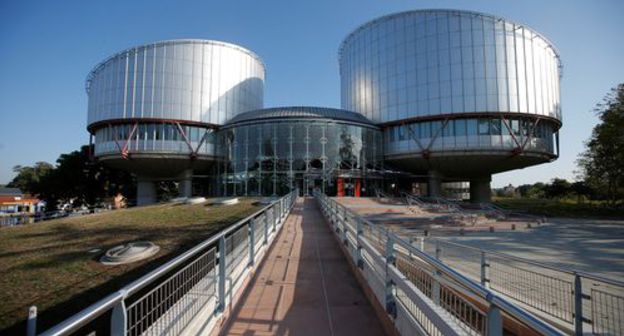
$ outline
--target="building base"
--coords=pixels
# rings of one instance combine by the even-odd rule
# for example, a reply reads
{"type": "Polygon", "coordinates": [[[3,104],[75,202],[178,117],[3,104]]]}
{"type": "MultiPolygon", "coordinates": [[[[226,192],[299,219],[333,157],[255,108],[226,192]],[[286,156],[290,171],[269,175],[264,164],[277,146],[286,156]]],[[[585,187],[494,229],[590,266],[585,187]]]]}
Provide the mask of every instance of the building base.
{"type": "Polygon", "coordinates": [[[156,188],[154,181],[139,177],[137,179],[137,206],[155,204],[157,199],[156,188]]]}
{"type": "Polygon", "coordinates": [[[473,203],[487,203],[491,202],[491,190],[490,185],[491,179],[491,175],[485,177],[473,179],[470,180],[470,201],[473,203]]]}

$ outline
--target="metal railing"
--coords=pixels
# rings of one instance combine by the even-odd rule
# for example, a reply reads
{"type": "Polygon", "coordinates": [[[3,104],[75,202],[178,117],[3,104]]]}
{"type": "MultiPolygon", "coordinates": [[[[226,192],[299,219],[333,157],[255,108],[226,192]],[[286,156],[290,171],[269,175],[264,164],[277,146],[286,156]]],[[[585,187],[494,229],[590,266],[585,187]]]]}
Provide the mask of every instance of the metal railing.
{"type": "Polygon", "coordinates": [[[344,245],[377,299],[386,309],[399,333],[405,335],[417,334],[440,335],[503,335],[503,323],[512,323],[532,332],[545,335],[560,335],[561,331],[528,313],[523,309],[498,295],[493,291],[461,274],[383,226],[379,226],[363,218],[322,193],[316,192],[315,197],[319,202],[322,212],[344,245]]]}
{"type": "Polygon", "coordinates": [[[221,317],[226,307],[233,304],[233,300],[256,262],[262,258],[278,233],[295,202],[299,191],[295,190],[289,194],[275,201],[249,216],[241,220],[135,281],[99,301],[43,333],[43,335],[68,335],[79,330],[98,318],[109,318],[104,315],[110,312],[110,333],[116,335],[177,335],[184,332],[195,333],[208,333],[221,317]]]}
{"type": "Polygon", "coordinates": [[[440,260],[495,291],[527,306],[545,318],[557,323],[570,332],[580,335],[587,332],[598,335],[624,335],[624,282],[588,273],[538,262],[502,253],[477,248],[437,238],[428,237],[420,242],[428,253],[437,253],[440,260]]]}

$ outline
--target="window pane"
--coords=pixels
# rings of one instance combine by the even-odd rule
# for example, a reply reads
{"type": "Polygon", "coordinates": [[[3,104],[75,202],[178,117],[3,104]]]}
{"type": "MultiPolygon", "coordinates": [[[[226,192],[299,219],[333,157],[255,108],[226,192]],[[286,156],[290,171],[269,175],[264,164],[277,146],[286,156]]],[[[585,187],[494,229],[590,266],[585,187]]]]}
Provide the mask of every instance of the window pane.
{"type": "Polygon", "coordinates": [[[481,119],[479,120],[478,131],[479,135],[489,135],[489,129],[490,123],[488,119],[481,119]]]}

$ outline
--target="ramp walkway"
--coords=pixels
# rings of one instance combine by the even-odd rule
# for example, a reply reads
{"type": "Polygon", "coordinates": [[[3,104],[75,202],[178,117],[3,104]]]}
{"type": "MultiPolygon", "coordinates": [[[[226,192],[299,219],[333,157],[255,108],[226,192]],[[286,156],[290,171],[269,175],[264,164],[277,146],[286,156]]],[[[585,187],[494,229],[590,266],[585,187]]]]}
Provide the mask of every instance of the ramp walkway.
{"type": "Polygon", "coordinates": [[[230,335],[383,335],[384,331],[378,318],[350,269],[345,257],[318,207],[318,203],[312,198],[299,198],[287,219],[277,239],[238,303],[221,334],[230,335]]]}

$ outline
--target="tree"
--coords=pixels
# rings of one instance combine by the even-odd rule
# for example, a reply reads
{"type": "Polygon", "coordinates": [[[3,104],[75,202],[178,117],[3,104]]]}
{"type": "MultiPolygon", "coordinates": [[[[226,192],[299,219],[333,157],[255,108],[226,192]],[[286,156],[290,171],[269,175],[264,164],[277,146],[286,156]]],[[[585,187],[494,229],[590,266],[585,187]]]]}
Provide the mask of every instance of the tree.
{"type": "Polygon", "coordinates": [[[45,162],[41,161],[36,163],[33,167],[28,166],[24,166],[18,165],[13,167],[13,172],[17,173],[17,176],[6,186],[13,188],[19,188],[22,192],[27,193],[34,193],[40,180],[54,168],[52,164],[45,162]]]}
{"type": "Polygon", "coordinates": [[[46,200],[48,209],[55,209],[58,202],[71,203],[75,206],[87,205],[91,206],[96,205],[105,198],[121,193],[128,198],[135,198],[136,185],[134,180],[129,173],[109,168],[101,163],[92,161],[89,156],[88,146],[82,146],[80,150],[60,155],[56,162],[56,166],[46,163],[39,162],[33,167],[15,167],[19,174],[11,183],[25,191],[35,194],[41,199],[46,200]]]}
{"type": "Polygon", "coordinates": [[[581,175],[585,182],[596,190],[604,190],[607,198],[611,204],[616,204],[618,200],[622,200],[624,193],[624,84],[619,84],[606,95],[602,103],[598,103],[594,111],[599,116],[600,122],[594,127],[591,137],[586,143],[586,150],[581,153],[577,162],[579,166],[581,175]]]}
{"type": "Polygon", "coordinates": [[[545,185],[544,190],[544,196],[548,198],[555,198],[559,199],[564,197],[571,192],[571,185],[566,179],[553,178],[550,184],[545,185]]]}
{"type": "Polygon", "coordinates": [[[591,198],[593,197],[595,192],[594,191],[588,184],[583,181],[573,182],[570,188],[572,192],[574,192],[577,196],[577,203],[579,203],[583,202],[584,198],[591,198]]]}
{"type": "Polygon", "coordinates": [[[528,189],[527,194],[526,194],[528,198],[532,198],[539,199],[544,197],[545,195],[545,190],[546,186],[543,182],[538,182],[534,184],[528,189]]]}

